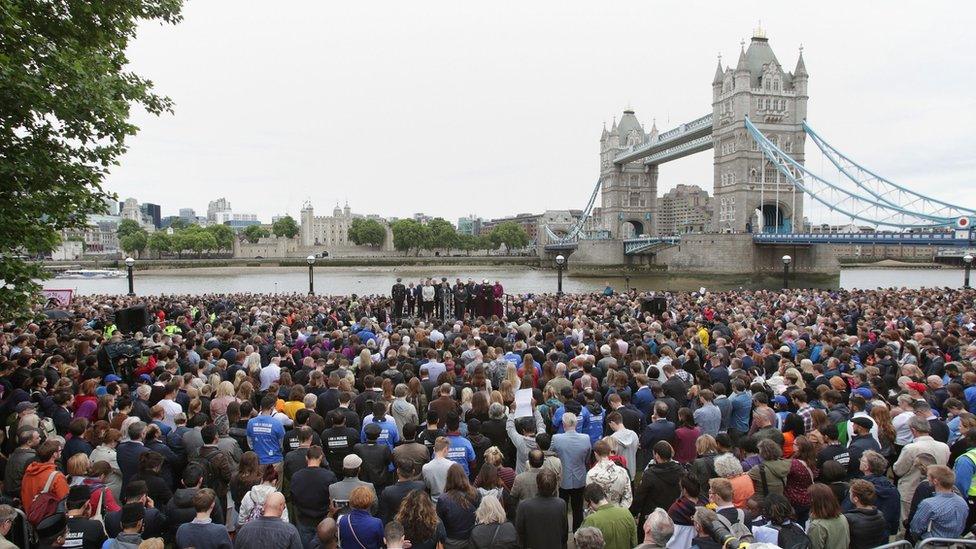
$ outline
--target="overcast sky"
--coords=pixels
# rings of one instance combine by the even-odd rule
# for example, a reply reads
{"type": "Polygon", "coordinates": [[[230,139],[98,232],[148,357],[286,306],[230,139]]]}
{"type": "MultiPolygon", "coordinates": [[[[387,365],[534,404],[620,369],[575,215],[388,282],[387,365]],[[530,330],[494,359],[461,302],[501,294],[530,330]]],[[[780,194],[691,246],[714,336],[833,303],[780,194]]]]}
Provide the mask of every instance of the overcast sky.
{"type": "MultiPolygon", "coordinates": [[[[809,123],[828,140],[865,165],[895,181],[951,201],[976,207],[976,92],[973,31],[976,8],[969,2],[672,2],[622,1],[365,2],[190,0],[178,26],[143,25],[129,52],[133,68],[175,101],[175,113],[157,118],[136,114],[141,131],[106,184],[121,197],[162,204],[164,217],[189,206],[204,214],[209,200],[226,196],[238,212],[257,213],[264,222],[280,212],[296,215],[307,198],[322,216],[347,199],[354,212],[404,217],[420,211],[453,220],[470,212],[487,218],[548,209],[582,208],[598,176],[598,142],[602,126],[630,105],[648,130],[654,118],[660,131],[711,112],[711,82],[719,52],[727,65],[737,59],[740,40],[748,41],[759,19],[784,70],[793,71],[801,43],[810,79],[809,123]]],[[[659,194],[682,182],[712,189],[712,151],[661,166],[659,194]]]]}

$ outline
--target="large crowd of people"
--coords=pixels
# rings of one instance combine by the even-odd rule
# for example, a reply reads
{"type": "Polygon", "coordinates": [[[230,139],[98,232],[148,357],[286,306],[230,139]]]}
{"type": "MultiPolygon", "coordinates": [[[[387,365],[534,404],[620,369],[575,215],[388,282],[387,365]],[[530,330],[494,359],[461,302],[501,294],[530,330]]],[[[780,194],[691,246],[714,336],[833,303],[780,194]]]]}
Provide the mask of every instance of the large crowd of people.
{"type": "Polygon", "coordinates": [[[409,287],[398,280],[390,295],[348,296],[233,294],[186,296],[79,296],[64,311],[39,311],[36,321],[5,322],[0,329],[1,466],[0,547],[27,546],[22,530],[44,548],[378,548],[531,547],[715,549],[748,539],[755,547],[866,549],[895,540],[966,536],[976,519],[976,352],[972,290],[801,290],[668,293],[661,313],[641,291],[504,296],[500,284],[440,281],[409,287]],[[134,332],[120,330],[114,312],[145,304],[149,324],[134,332]]]}

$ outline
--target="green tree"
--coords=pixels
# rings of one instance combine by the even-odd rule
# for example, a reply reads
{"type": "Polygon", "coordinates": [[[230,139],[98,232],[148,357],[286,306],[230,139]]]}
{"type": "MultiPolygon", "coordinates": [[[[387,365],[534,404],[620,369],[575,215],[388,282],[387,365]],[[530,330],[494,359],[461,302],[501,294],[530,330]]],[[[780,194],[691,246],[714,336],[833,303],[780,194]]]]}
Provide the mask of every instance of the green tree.
{"type": "Polygon", "coordinates": [[[148,241],[147,232],[141,231],[125,235],[119,240],[119,244],[123,251],[124,251],[131,256],[133,255],[138,256],[139,252],[146,248],[148,241]]]}
{"type": "Polygon", "coordinates": [[[217,250],[232,250],[235,236],[233,229],[226,225],[219,224],[217,225],[211,225],[205,228],[205,231],[210,234],[215,238],[217,250]]]}
{"type": "Polygon", "coordinates": [[[169,235],[169,251],[176,253],[180,259],[183,253],[191,249],[191,235],[185,231],[178,231],[171,235],[169,235]]]}
{"type": "Polygon", "coordinates": [[[181,218],[177,218],[179,219],[175,219],[170,223],[168,228],[172,228],[174,231],[187,228],[191,224],[181,218]]]}
{"type": "Polygon", "coordinates": [[[121,0],[110,2],[92,2],[88,0],[0,0],[0,159],[0,170],[4,199],[0,201],[0,278],[6,283],[0,289],[0,318],[9,319],[28,316],[31,305],[39,300],[39,280],[50,276],[40,264],[28,263],[20,257],[52,250],[58,244],[60,231],[85,228],[89,215],[106,211],[105,201],[116,197],[102,188],[105,176],[126,150],[126,140],[139,129],[128,120],[133,109],[156,114],[171,110],[171,100],[153,93],[151,82],[132,72],[125,51],[142,23],[154,21],[179,22],[182,0],[121,0]]]}
{"type": "Polygon", "coordinates": [[[393,238],[394,248],[399,251],[404,251],[406,256],[412,249],[417,249],[417,254],[424,245],[428,237],[429,229],[415,220],[411,219],[402,219],[395,222],[390,226],[393,233],[393,238]]]}
{"type": "Polygon", "coordinates": [[[424,247],[431,250],[439,248],[446,249],[456,248],[458,236],[454,227],[451,223],[441,218],[434,218],[429,222],[427,226],[429,234],[424,247]]]}
{"type": "Polygon", "coordinates": [[[471,251],[478,250],[480,245],[478,237],[474,235],[464,234],[460,234],[458,237],[458,243],[457,247],[461,250],[466,252],[470,256],[471,251]]]}
{"type": "Polygon", "coordinates": [[[486,255],[490,255],[492,250],[497,250],[498,246],[488,234],[477,236],[477,245],[476,249],[482,250],[486,250],[486,255]]]}
{"type": "Polygon", "coordinates": [[[497,247],[499,245],[504,245],[508,254],[514,249],[518,249],[523,248],[529,244],[529,236],[520,224],[513,222],[506,222],[498,225],[490,232],[490,237],[497,247]]]}
{"type": "Polygon", "coordinates": [[[370,219],[355,218],[352,222],[348,231],[348,238],[357,245],[381,246],[385,240],[386,231],[383,225],[378,221],[370,219]]]}
{"type": "Polygon", "coordinates": [[[147,248],[161,257],[163,253],[171,251],[172,245],[172,240],[169,234],[161,231],[158,231],[149,236],[147,248]]]}
{"type": "Polygon", "coordinates": [[[241,232],[247,241],[251,243],[257,243],[259,239],[269,237],[271,233],[268,229],[260,225],[249,225],[241,232]]]}
{"type": "Polygon", "coordinates": [[[196,252],[198,257],[200,257],[204,251],[212,251],[218,249],[218,245],[217,240],[212,233],[202,230],[203,231],[193,232],[190,236],[190,246],[192,250],[196,252]]]}
{"type": "Polygon", "coordinates": [[[129,219],[122,219],[118,225],[117,230],[117,235],[121,238],[137,232],[146,232],[136,221],[129,219]]]}
{"type": "Polygon", "coordinates": [[[290,216],[286,216],[279,219],[272,224],[272,233],[279,237],[283,236],[290,239],[295,237],[299,232],[299,227],[296,221],[290,216]]]}

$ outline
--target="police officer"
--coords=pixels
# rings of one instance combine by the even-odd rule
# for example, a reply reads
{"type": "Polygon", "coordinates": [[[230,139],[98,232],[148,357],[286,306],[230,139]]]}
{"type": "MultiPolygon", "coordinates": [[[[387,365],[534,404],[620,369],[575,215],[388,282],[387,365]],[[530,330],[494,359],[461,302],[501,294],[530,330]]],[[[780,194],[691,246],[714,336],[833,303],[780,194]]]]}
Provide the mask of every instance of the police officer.
{"type": "Polygon", "coordinates": [[[403,307],[406,294],[406,288],[402,283],[402,279],[398,277],[395,284],[392,286],[391,295],[393,302],[393,318],[395,322],[399,322],[403,315],[403,307]]]}

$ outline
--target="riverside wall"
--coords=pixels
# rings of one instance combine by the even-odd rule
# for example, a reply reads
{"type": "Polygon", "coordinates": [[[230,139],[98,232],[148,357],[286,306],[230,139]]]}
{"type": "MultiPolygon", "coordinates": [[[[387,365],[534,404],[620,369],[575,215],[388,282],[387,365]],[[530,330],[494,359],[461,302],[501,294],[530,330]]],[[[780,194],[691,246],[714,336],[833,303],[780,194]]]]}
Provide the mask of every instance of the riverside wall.
{"type": "MultiPolygon", "coordinates": [[[[790,246],[754,245],[751,234],[697,234],[682,236],[680,244],[646,255],[624,256],[622,240],[606,240],[580,241],[578,248],[569,255],[569,269],[589,270],[595,267],[610,268],[616,266],[622,270],[652,270],[678,273],[725,274],[769,274],[783,272],[782,256],[791,255],[790,272],[823,275],[837,275],[840,270],[840,264],[831,246],[827,245],[805,246],[790,246]]],[[[550,260],[551,253],[544,253],[545,260],[550,260]]]]}

